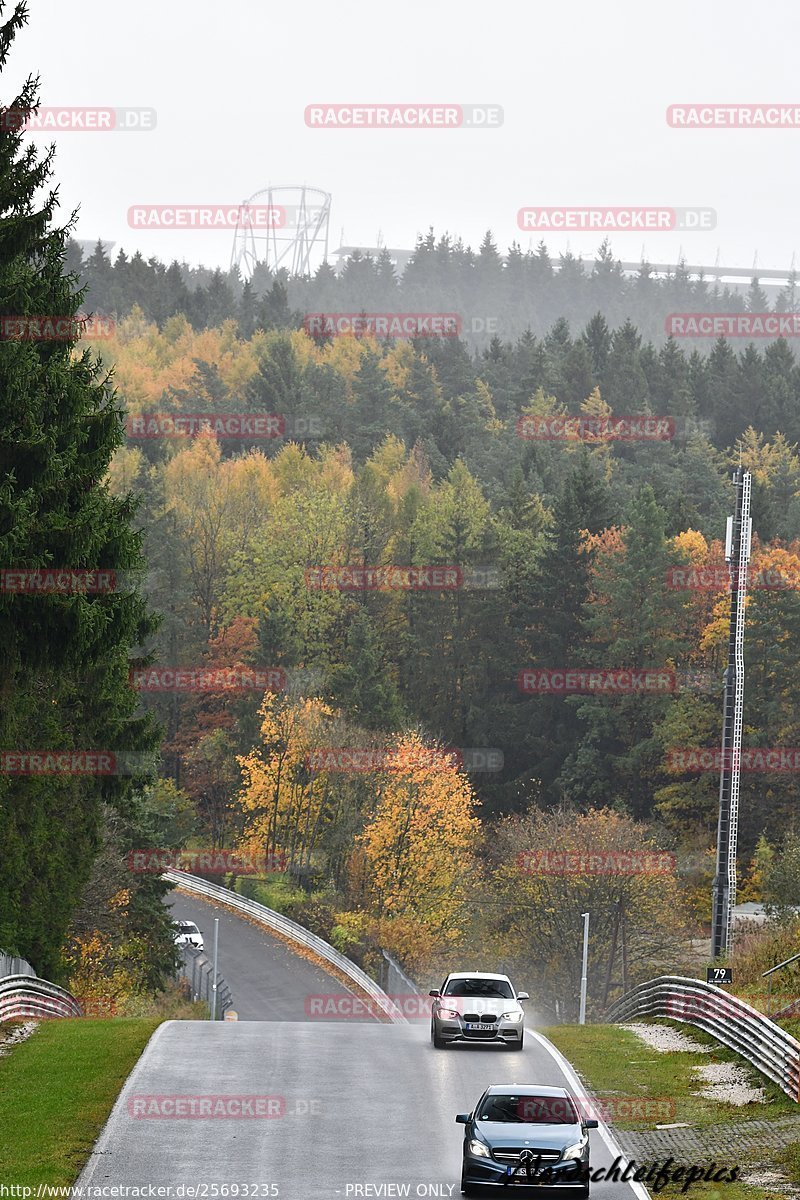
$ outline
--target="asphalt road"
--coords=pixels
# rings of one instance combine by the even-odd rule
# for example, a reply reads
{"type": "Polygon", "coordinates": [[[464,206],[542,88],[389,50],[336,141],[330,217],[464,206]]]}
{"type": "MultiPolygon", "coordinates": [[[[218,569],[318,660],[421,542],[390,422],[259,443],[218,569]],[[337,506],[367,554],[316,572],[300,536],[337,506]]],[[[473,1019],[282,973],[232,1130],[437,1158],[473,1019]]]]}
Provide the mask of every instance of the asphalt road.
{"type": "MultiPolygon", "coordinates": [[[[573,1082],[530,1029],[522,1053],[490,1047],[432,1049],[426,1024],[395,1025],[355,1022],[167,1022],[157,1030],[125,1087],[78,1183],[86,1185],[208,1185],[208,1189],[182,1195],[214,1198],[214,1186],[240,1184],[239,1196],[276,1196],[283,1200],[416,1196],[460,1198],[460,1162],[463,1128],[454,1122],[456,1112],[471,1110],[486,1084],[507,1082],[569,1085],[573,1082]],[[174,1096],[278,1096],[284,1112],[271,1118],[134,1116],[135,1097],[174,1096]],[[245,1193],[241,1185],[264,1185],[245,1193]]],[[[595,1200],[629,1200],[647,1193],[632,1185],[598,1183],[591,1189],[595,1200]]],[[[613,1155],[599,1132],[592,1132],[592,1168],[610,1163],[613,1155]]]]}
{"type": "Polygon", "coordinates": [[[213,954],[214,917],[219,917],[219,970],[231,990],[234,1008],[241,1021],[303,1021],[316,1011],[323,1011],[318,1002],[315,1010],[313,996],[349,996],[345,985],[318,966],[292,951],[286,943],[229,911],[197,898],[172,892],[166,900],[175,918],[193,920],[204,935],[205,951],[210,960],[213,954]]]}

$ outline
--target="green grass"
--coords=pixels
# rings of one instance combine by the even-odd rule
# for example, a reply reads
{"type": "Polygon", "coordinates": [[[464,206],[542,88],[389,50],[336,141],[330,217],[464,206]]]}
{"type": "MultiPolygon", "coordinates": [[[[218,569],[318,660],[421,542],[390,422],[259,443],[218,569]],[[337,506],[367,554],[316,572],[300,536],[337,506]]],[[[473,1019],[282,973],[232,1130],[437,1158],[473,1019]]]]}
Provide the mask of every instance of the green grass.
{"type": "Polygon", "coordinates": [[[28,1040],[13,1047],[7,1057],[0,1058],[0,1142],[2,1161],[2,1182],[23,1185],[68,1185],[76,1180],[125,1081],[160,1019],[120,1019],[106,1020],[85,1018],[44,1021],[28,1040]]]}
{"type": "MultiPolygon", "coordinates": [[[[713,1047],[711,1053],[664,1053],[653,1050],[631,1032],[614,1025],[589,1025],[584,1027],[560,1026],[541,1030],[572,1063],[591,1092],[600,1100],[617,1098],[644,1097],[674,1102],[674,1114],[648,1121],[617,1119],[609,1112],[610,1121],[619,1129],[644,1130],[658,1123],[685,1122],[699,1130],[714,1125],[741,1123],[751,1119],[777,1119],[783,1115],[799,1115],[798,1105],[741,1059],[698,1030],[675,1025],[694,1040],[713,1047]],[[713,1062],[737,1062],[766,1094],[767,1102],[739,1107],[692,1095],[700,1086],[692,1071],[693,1067],[713,1062]]],[[[693,1183],[687,1195],[705,1200],[766,1200],[771,1195],[777,1200],[777,1194],[736,1182],[720,1184],[693,1183]]],[[[756,1157],[757,1161],[781,1168],[793,1183],[800,1183],[800,1142],[788,1144],[783,1151],[767,1147],[756,1157]]],[[[667,1185],[658,1195],[671,1198],[682,1194],[680,1183],[667,1185]]],[[[676,1165],[685,1165],[681,1152],[675,1152],[676,1165]]]]}

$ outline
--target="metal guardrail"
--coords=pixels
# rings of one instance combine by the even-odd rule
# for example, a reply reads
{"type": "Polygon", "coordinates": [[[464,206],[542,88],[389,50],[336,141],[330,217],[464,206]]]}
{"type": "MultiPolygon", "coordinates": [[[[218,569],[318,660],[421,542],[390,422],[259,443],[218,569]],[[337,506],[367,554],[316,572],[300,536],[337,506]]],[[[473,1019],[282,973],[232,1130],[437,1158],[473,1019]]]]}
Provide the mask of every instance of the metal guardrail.
{"type": "Polygon", "coordinates": [[[376,1003],[379,1009],[394,1023],[407,1024],[406,1018],[400,1014],[390,998],[365,972],[324,940],[290,919],[259,903],[245,898],[225,888],[181,871],[169,870],[163,873],[163,878],[188,893],[208,898],[242,913],[257,923],[282,935],[292,941],[309,949],[316,955],[341,971],[376,1003]]]}
{"type": "Polygon", "coordinates": [[[0,978],[0,1021],[24,1018],[40,1019],[56,1017],[80,1017],[84,1015],[80,1003],[68,992],[53,984],[34,975],[18,974],[0,978]]]}
{"type": "Polygon", "coordinates": [[[706,1032],[737,1053],[778,1086],[793,1100],[800,1103],[800,1042],[752,1006],[719,988],[700,980],[684,977],[662,976],[637,986],[615,1002],[608,1010],[605,1020],[611,1023],[620,1023],[640,1017],[662,1017],[691,1024],[706,1032]]]}
{"type": "MultiPolygon", "coordinates": [[[[199,948],[187,945],[182,947],[182,964],[178,974],[185,979],[190,990],[192,1001],[205,1000],[210,1008],[213,989],[213,963],[199,948]]],[[[216,1005],[217,1019],[221,1018],[228,1009],[232,1007],[233,1001],[229,986],[218,970],[216,979],[217,987],[217,1000],[216,1005]]]]}

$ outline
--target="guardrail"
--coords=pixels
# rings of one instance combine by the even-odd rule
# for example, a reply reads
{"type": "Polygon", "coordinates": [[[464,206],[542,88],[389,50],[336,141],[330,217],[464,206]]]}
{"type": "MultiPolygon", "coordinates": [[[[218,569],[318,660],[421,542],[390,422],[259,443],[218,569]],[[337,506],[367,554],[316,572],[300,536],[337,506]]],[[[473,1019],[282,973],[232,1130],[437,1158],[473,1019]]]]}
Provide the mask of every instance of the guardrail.
{"type": "Polygon", "coordinates": [[[0,979],[0,1021],[25,1018],[40,1019],[56,1017],[82,1017],[83,1013],[80,1003],[68,992],[47,981],[31,975],[21,974],[6,976],[0,979]]]}
{"type": "Polygon", "coordinates": [[[316,955],[342,972],[375,1002],[382,1012],[395,1023],[408,1024],[406,1019],[387,995],[363,970],[329,944],[297,923],[257,902],[245,898],[230,890],[187,873],[174,870],[163,872],[163,878],[186,892],[211,899],[245,915],[264,927],[272,930],[312,951],[316,955]]]}
{"type": "MultiPolygon", "coordinates": [[[[190,990],[193,1001],[204,1000],[211,1006],[213,987],[212,981],[213,973],[213,964],[199,948],[186,945],[182,947],[182,962],[179,974],[185,981],[190,990]]],[[[218,971],[216,978],[217,988],[216,1013],[218,1019],[223,1018],[226,1011],[232,1007],[233,1001],[229,986],[218,971]]]]}
{"type": "Polygon", "coordinates": [[[691,1024],[710,1034],[723,1044],[737,1053],[778,1086],[793,1100],[800,1103],[800,1042],[749,1004],[713,985],[687,977],[662,976],[642,984],[628,992],[610,1007],[604,1019],[609,1023],[620,1023],[640,1017],[662,1017],[691,1024]]]}

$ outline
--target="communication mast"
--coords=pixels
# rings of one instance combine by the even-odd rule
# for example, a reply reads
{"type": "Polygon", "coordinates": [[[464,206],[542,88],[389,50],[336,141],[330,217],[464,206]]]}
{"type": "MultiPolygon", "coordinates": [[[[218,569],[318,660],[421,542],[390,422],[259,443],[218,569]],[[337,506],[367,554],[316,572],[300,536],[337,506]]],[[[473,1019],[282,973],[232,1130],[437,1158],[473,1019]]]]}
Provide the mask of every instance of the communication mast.
{"type": "Polygon", "coordinates": [[[712,960],[725,955],[729,947],[732,913],[736,897],[736,863],[738,831],[740,769],[744,688],[744,639],[745,607],[752,524],[750,516],[751,474],[740,465],[732,475],[736,490],[735,514],[728,518],[726,534],[726,554],[731,582],[728,665],[725,675],[716,871],[712,895],[712,960]]]}

